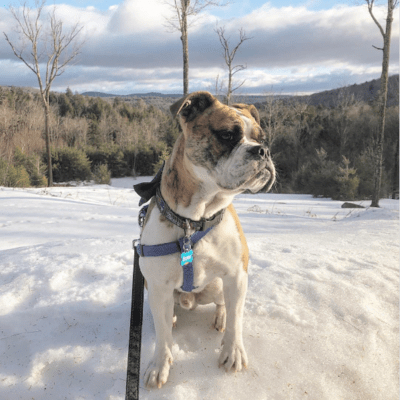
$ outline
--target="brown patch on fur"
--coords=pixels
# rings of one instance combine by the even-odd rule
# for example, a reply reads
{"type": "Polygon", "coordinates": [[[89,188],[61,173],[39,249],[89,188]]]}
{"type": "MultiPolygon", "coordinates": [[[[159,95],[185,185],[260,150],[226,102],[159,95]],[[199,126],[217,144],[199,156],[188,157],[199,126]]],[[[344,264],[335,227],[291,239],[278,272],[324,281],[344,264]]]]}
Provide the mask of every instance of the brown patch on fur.
{"type": "Polygon", "coordinates": [[[250,105],[239,103],[237,104],[233,104],[232,107],[239,109],[245,116],[253,118],[257,123],[259,126],[260,122],[260,119],[258,111],[254,105],[250,105]]]}
{"type": "Polygon", "coordinates": [[[214,151],[217,159],[220,155],[221,150],[220,145],[217,141],[213,141],[213,136],[211,130],[218,131],[235,131],[238,127],[243,132],[245,127],[244,122],[240,116],[241,114],[249,119],[252,123],[252,130],[249,139],[259,141],[263,138],[264,134],[260,126],[260,118],[257,110],[253,105],[239,104],[234,104],[231,108],[215,100],[211,106],[205,110],[205,112],[183,126],[186,136],[188,136],[187,132],[191,132],[190,136],[191,141],[200,142],[206,140],[211,141],[212,147],[211,151],[214,151]],[[237,109],[240,114],[234,110],[237,109]]]}
{"type": "Polygon", "coordinates": [[[210,124],[214,130],[233,130],[237,126],[241,126],[242,129],[244,129],[244,123],[236,111],[229,107],[219,103],[217,108],[213,114],[209,117],[210,124]]]}
{"type": "Polygon", "coordinates": [[[194,178],[190,173],[184,161],[185,153],[185,139],[184,135],[180,135],[177,140],[173,149],[171,156],[166,163],[162,177],[161,186],[162,193],[167,204],[172,207],[173,206],[181,205],[187,208],[191,203],[192,197],[198,190],[198,185],[194,178]]]}
{"type": "Polygon", "coordinates": [[[216,99],[209,92],[203,91],[199,91],[187,95],[179,100],[170,107],[170,110],[173,116],[181,115],[187,122],[193,120],[198,115],[204,112],[216,99]]]}
{"type": "Polygon", "coordinates": [[[236,111],[229,107],[215,100],[212,106],[206,109],[204,113],[200,115],[194,120],[187,123],[183,123],[182,127],[185,133],[186,143],[186,149],[188,157],[195,165],[200,165],[209,169],[214,169],[216,164],[221,157],[232,149],[228,143],[224,146],[216,135],[216,132],[221,132],[232,131],[239,135],[243,135],[244,123],[236,111]]]}
{"type": "Polygon", "coordinates": [[[251,105],[241,104],[234,104],[233,107],[239,110],[243,116],[249,118],[251,122],[252,120],[252,128],[253,126],[249,139],[252,139],[257,141],[261,141],[265,135],[264,134],[260,126],[260,118],[257,110],[255,106],[251,105]]]}
{"type": "Polygon", "coordinates": [[[249,255],[249,251],[247,243],[239,218],[233,205],[231,203],[227,208],[230,213],[232,216],[235,222],[236,227],[238,231],[241,243],[241,251],[242,249],[241,258],[242,262],[244,271],[247,272],[248,270],[249,255]]]}
{"type": "Polygon", "coordinates": [[[211,135],[210,128],[216,131],[223,130],[233,130],[235,126],[240,126],[244,129],[244,124],[237,113],[232,109],[216,100],[211,107],[210,107],[202,114],[192,121],[187,123],[187,131],[192,133],[191,134],[192,139],[196,140],[200,140],[211,135]]]}
{"type": "Polygon", "coordinates": [[[258,142],[262,141],[265,137],[265,135],[261,128],[255,125],[251,133],[250,139],[256,140],[258,142]]]}

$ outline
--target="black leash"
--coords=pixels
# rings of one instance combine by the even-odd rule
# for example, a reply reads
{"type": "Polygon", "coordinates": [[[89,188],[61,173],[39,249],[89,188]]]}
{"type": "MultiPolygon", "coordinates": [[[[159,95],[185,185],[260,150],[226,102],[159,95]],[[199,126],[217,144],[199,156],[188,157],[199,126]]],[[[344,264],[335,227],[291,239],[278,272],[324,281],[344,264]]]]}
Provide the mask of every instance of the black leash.
{"type": "MultiPolygon", "coordinates": [[[[131,313],[129,337],[129,342],[127,368],[126,391],[125,400],[139,400],[140,365],[141,343],[143,316],[144,278],[140,270],[139,263],[139,255],[136,246],[136,241],[133,242],[134,254],[134,265],[132,289],[132,296],[131,313]]],[[[141,198],[139,206],[146,202],[155,195],[157,187],[160,185],[162,173],[165,162],[151,182],[134,185],[134,190],[139,194],[141,198]]],[[[139,224],[141,227],[141,217],[139,214],[139,224]]]]}
{"type": "Polygon", "coordinates": [[[134,244],[134,265],[132,291],[132,298],[129,341],[126,388],[126,393],[125,400],[139,400],[140,365],[141,343],[142,329],[143,311],[144,279],[139,267],[139,255],[134,244]]]}

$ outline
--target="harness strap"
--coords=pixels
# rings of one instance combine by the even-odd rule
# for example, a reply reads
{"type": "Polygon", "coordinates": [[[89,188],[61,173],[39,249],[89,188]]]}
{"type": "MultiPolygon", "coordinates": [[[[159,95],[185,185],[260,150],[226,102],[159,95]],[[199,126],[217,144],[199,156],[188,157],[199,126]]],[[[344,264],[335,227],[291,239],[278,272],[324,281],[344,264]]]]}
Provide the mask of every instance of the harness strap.
{"type": "MultiPolygon", "coordinates": [[[[183,250],[183,244],[184,236],[177,241],[156,245],[142,245],[138,243],[136,247],[138,252],[139,256],[144,257],[151,257],[164,256],[176,253],[181,253],[183,250]]],[[[191,237],[191,241],[192,245],[196,244],[200,240],[215,227],[213,225],[204,231],[198,231],[194,233],[191,237]]]]}

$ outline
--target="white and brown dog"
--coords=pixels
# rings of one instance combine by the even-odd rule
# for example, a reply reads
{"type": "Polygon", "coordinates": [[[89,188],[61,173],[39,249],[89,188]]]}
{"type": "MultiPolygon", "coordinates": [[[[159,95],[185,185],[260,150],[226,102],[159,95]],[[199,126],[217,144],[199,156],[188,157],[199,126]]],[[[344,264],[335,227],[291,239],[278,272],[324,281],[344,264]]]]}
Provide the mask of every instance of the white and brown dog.
{"type": "MultiPolygon", "coordinates": [[[[248,248],[238,217],[232,204],[234,196],[248,190],[254,193],[269,190],[275,179],[275,171],[268,149],[264,144],[264,134],[260,126],[259,116],[255,107],[242,104],[228,106],[221,103],[208,92],[195,92],[183,98],[171,106],[171,113],[179,118],[183,132],[177,139],[170,157],[166,163],[162,173],[160,188],[162,198],[172,211],[184,219],[194,221],[211,220],[224,209],[223,218],[193,248],[193,292],[182,292],[183,270],[179,253],[156,257],[140,257],[140,268],[147,282],[148,296],[156,332],[156,344],[155,353],[144,375],[145,384],[149,387],[160,387],[167,382],[172,361],[171,348],[173,344],[172,333],[175,301],[190,310],[198,304],[217,303],[217,308],[214,325],[219,331],[225,331],[219,361],[227,370],[239,371],[249,363],[242,340],[242,321],[247,285],[248,248]]],[[[189,233],[173,223],[162,214],[154,196],[148,208],[141,234],[140,244],[145,246],[177,241],[189,233]]]]}

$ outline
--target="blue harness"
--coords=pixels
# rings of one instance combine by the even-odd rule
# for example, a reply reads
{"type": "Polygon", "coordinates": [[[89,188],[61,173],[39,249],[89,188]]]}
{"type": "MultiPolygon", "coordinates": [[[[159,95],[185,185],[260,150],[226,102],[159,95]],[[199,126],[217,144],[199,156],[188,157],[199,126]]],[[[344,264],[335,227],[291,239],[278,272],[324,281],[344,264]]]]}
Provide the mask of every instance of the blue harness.
{"type": "MultiPolygon", "coordinates": [[[[193,286],[194,275],[193,266],[193,251],[192,247],[216,226],[222,220],[224,213],[224,209],[215,214],[212,218],[195,221],[184,218],[172,211],[161,195],[160,187],[161,175],[164,164],[153,180],[149,183],[140,184],[134,186],[135,191],[141,196],[139,206],[150,200],[151,197],[155,196],[156,202],[160,212],[171,222],[184,230],[185,236],[176,241],[157,245],[142,245],[139,240],[134,240],[133,243],[140,257],[155,257],[181,253],[181,265],[183,269],[183,284],[180,288],[186,292],[190,292],[198,287],[193,286]],[[188,233],[190,229],[195,231],[192,235],[188,233]]],[[[148,205],[146,205],[139,211],[138,222],[140,227],[142,227],[148,210],[148,205]]]]}

